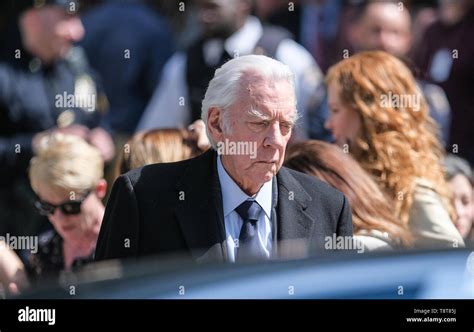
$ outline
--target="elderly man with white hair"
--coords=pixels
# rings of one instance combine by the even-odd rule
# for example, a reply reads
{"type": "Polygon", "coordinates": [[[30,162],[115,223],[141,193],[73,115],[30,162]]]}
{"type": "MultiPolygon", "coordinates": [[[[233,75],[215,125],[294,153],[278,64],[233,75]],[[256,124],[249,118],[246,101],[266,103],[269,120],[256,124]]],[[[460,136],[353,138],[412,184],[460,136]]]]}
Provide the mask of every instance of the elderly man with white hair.
{"type": "Polygon", "coordinates": [[[249,55],[232,59],[215,71],[202,103],[202,116],[212,149],[193,159],[175,163],[151,165],[125,173],[116,180],[107,206],[96,250],[97,260],[179,252],[189,254],[195,261],[215,261],[234,262],[244,260],[264,260],[280,257],[296,246],[301,254],[328,249],[327,239],[352,236],[351,212],[347,199],[339,192],[314,178],[282,167],[286,148],[297,117],[293,74],[286,65],[263,55],[249,55]]]}

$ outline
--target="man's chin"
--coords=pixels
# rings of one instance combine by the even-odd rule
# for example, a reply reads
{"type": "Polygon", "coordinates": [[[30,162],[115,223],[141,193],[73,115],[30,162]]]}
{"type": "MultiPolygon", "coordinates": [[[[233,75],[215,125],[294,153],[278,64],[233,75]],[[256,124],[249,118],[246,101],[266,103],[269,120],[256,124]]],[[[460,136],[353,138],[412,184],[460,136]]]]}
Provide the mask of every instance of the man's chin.
{"type": "Polygon", "coordinates": [[[264,184],[265,183],[270,181],[273,177],[275,175],[272,173],[267,174],[263,179],[264,184]]]}
{"type": "Polygon", "coordinates": [[[276,171],[276,166],[275,168],[267,171],[268,172],[263,173],[261,177],[258,178],[262,179],[263,184],[264,183],[269,181],[275,176],[277,172],[276,171]]]}

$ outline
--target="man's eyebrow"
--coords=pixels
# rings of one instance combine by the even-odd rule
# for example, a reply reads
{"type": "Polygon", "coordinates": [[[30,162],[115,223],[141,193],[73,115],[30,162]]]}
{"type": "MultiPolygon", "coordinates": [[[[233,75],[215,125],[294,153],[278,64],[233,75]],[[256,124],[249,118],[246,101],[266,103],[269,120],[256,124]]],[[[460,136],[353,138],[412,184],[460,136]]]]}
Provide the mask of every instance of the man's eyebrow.
{"type": "Polygon", "coordinates": [[[289,124],[293,126],[296,124],[300,117],[299,113],[297,111],[292,115],[291,115],[289,119],[282,121],[289,124]]]}
{"type": "MultiPolygon", "coordinates": [[[[252,108],[247,112],[250,116],[255,117],[261,120],[266,121],[272,120],[272,117],[268,115],[263,113],[256,109],[252,108]]],[[[282,121],[281,122],[294,126],[297,122],[299,118],[299,114],[300,113],[296,112],[294,114],[289,117],[289,118],[282,121]]]]}
{"type": "Polygon", "coordinates": [[[266,114],[265,114],[258,110],[253,108],[252,108],[246,113],[251,116],[256,117],[262,120],[266,120],[267,121],[272,119],[272,117],[266,114]]]}

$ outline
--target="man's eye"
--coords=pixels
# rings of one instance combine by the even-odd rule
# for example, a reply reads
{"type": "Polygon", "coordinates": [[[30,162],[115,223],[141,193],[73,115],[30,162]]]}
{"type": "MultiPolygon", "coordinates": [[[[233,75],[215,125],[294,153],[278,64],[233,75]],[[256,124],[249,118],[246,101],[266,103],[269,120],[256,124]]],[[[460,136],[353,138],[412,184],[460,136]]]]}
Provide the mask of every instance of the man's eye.
{"type": "Polygon", "coordinates": [[[269,123],[268,121],[260,121],[258,122],[251,122],[251,125],[255,127],[262,128],[266,127],[270,124],[269,123]]]}
{"type": "Polygon", "coordinates": [[[287,134],[288,133],[292,130],[293,126],[291,123],[283,123],[279,126],[281,126],[281,131],[283,134],[287,134]]]}

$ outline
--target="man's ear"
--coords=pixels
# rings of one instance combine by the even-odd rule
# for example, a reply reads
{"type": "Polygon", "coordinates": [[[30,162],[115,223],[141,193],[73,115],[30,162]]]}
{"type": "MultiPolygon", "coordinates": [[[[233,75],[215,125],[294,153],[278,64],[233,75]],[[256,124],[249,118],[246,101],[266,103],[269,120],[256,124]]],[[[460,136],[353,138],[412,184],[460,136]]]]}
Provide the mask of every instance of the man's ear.
{"type": "Polygon", "coordinates": [[[222,112],[220,108],[214,106],[209,108],[208,113],[207,122],[207,126],[209,133],[215,142],[221,141],[222,139],[223,132],[222,127],[222,122],[221,120],[222,116],[222,112]]]}
{"type": "Polygon", "coordinates": [[[96,186],[95,190],[96,194],[99,199],[103,199],[105,197],[107,190],[107,184],[106,180],[102,179],[101,179],[96,186]]]}

